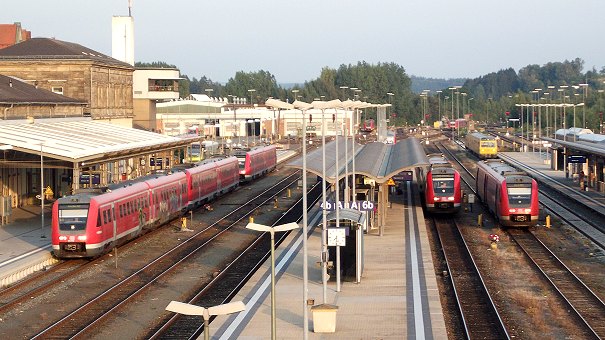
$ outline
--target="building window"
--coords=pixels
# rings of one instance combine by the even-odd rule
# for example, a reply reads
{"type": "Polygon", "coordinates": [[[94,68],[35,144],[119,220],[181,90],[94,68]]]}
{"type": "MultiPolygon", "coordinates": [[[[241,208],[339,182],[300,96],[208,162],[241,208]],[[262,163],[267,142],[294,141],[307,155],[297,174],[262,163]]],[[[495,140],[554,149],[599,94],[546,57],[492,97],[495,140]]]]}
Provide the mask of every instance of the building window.
{"type": "Polygon", "coordinates": [[[63,87],[61,86],[53,86],[52,88],[51,86],[51,91],[54,93],[58,94],[63,95],[63,87]]]}

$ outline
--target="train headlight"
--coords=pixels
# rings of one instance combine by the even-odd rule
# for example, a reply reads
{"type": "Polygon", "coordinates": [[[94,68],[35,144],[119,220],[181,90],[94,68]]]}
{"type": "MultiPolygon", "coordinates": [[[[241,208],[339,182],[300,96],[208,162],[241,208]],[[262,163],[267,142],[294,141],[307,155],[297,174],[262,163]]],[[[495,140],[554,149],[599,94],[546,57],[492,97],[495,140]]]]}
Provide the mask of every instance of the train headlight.
{"type": "Polygon", "coordinates": [[[531,209],[525,209],[525,213],[531,213],[531,209]]]}
{"type": "Polygon", "coordinates": [[[67,236],[59,236],[59,241],[67,241],[67,236]]]}
{"type": "Polygon", "coordinates": [[[86,235],[79,235],[78,237],[77,235],[77,240],[80,241],[86,241],[86,237],[87,239],[86,235]]]}
{"type": "Polygon", "coordinates": [[[454,201],[454,197],[448,197],[447,200],[450,201],[454,201]]]}
{"type": "Polygon", "coordinates": [[[509,209],[509,213],[513,213],[516,212],[516,209],[509,209]]]}
{"type": "Polygon", "coordinates": [[[434,201],[436,202],[439,201],[439,197],[434,197],[434,201]]]}

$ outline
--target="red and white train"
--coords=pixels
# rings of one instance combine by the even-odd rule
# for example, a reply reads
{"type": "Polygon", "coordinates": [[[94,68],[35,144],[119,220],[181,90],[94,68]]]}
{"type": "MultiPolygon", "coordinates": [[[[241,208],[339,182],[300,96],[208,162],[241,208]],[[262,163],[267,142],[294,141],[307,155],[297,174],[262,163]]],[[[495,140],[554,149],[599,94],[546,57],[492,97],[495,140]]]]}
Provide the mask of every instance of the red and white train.
{"type": "Polygon", "coordinates": [[[533,226],[537,223],[539,216],[539,207],[538,186],[536,181],[525,173],[521,172],[499,160],[493,159],[479,162],[477,167],[476,182],[476,192],[481,199],[495,216],[501,225],[509,227],[526,227],[533,226]]]}
{"type": "Polygon", "coordinates": [[[375,121],[372,119],[366,119],[362,124],[360,131],[363,132],[370,132],[374,131],[375,127],[375,121]]]}
{"type": "MultiPolygon", "coordinates": [[[[61,258],[94,257],[113,249],[115,246],[137,237],[145,230],[154,228],[182,215],[185,211],[204,204],[228,191],[234,190],[240,183],[240,167],[237,157],[230,157],[214,161],[202,162],[195,166],[165,175],[161,174],[148,176],[114,185],[103,191],[99,189],[84,191],[77,194],[60,198],[55,202],[52,209],[51,240],[55,256],[61,258]]],[[[266,147],[275,156],[263,156],[274,160],[273,163],[264,161],[258,152],[246,156],[247,164],[258,174],[264,174],[275,168],[276,152],[275,147],[266,147]]]]}
{"type": "Polygon", "coordinates": [[[265,174],[275,169],[277,163],[276,148],[275,146],[266,146],[250,150],[244,154],[238,156],[240,173],[240,181],[244,182],[252,180],[265,174]]]}
{"type": "Polygon", "coordinates": [[[462,201],[461,186],[461,180],[459,172],[453,168],[452,164],[441,154],[431,154],[427,155],[430,165],[428,169],[421,168],[417,168],[417,176],[420,190],[425,206],[426,211],[430,213],[456,213],[460,210],[462,201]]]}

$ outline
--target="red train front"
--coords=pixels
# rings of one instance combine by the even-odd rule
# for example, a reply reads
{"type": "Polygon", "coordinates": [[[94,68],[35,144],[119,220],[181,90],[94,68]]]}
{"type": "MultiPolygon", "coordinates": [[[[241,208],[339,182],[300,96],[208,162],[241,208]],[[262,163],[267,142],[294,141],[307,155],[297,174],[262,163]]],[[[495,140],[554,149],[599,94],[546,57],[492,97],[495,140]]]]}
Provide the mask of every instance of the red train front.
{"type": "Polygon", "coordinates": [[[488,207],[499,221],[500,225],[511,227],[526,227],[533,226],[537,223],[539,216],[539,207],[538,186],[536,181],[525,173],[521,172],[499,160],[494,159],[483,161],[478,163],[476,180],[476,186],[477,194],[488,207]]]}
{"type": "Polygon", "coordinates": [[[426,175],[423,186],[424,192],[424,199],[427,212],[436,213],[456,213],[460,210],[462,198],[461,199],[460,175],[458,171],[453,168],[451,163],[446,160],[442,155],[428,155],[430,166],[426,175]]]}

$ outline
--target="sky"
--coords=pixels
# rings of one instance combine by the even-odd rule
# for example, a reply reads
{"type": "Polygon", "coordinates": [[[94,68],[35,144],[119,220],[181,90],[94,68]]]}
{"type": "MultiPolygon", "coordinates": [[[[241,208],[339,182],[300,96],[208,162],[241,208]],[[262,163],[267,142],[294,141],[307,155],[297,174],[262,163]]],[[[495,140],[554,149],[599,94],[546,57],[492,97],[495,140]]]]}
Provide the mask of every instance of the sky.
{"type": "MultiPolygon", "coordinates": [[[[299,1],[277,0],[133,0],[132,14],[135,22],[135,61],[149,62],[162,61],[175,65],[190,78],[205,76],[213,81],[225,83],[239,71],[250,72],[267,71],[274,75],[278,83],[300,83],[318,78],[323,67],[336,69],[343,64],[356,64],[360,60],[372,64],[393,62],[403,67],[408,75],[435,78],[472,78],[512,67],[516,70],[531,64],[541,65],[580,58],[585,61],[584,71],[605,66],[604,22],[605,0],[375,0],[305,0],[299,1]]],[[[111,16],[128,14],[128,0],[3,0],[0,10],[0,23],[21,22],[23,28],[32,32],[32,37],[47,37],[76,43],[111,56],[111,16]]]]}

